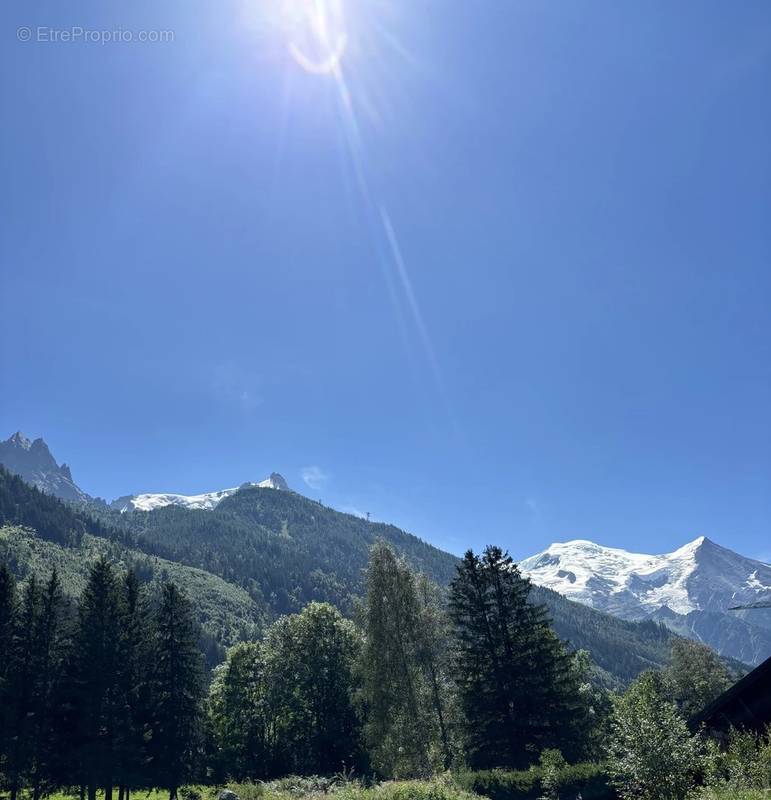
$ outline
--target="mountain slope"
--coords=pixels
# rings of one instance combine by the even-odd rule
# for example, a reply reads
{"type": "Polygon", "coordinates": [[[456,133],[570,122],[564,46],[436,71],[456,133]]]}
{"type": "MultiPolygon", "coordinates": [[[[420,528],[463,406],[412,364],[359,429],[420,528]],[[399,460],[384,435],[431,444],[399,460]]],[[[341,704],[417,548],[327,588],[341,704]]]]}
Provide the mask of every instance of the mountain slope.
{"type": "Polygon", "coordinates": [[[727,610],[732,606],[771,599],[771,566],[746,558],[702,536],[671,553],[662,555],[637,554],[581,540],[553,544],[543,552],[523,561],[521,567],[534,583],[553,589],[570,599],[629,620],[653,619],[662,622],[676,632],[708,643],[722,654],[753,664],[758,663],[771,655],[771,630],[755,623],[748,613],[741,616],[727,610]]]}
{"type": "Polygon", "coordinates": [[[28,483],[47,493],[69,501],[84,502],[90,499],[73,481],[69,467],[65,464],[58,465],[42,437],[31,441],[19,431],[5,441],[0,442],[0,463],[10,471],[20,476],[28,483]]]}
{"type": "MultiPolygon", "coordinates": [[[[107,552],[120,563],[136,565],[144,579],[154,581],[166,573],[182,584],[194,603],[211,643],[210,658],[215,658],[220,647],[260,627],[262,620],[300,608],[311,599],[331,601],[350,614],[355,610],[356,600],[363,590],[363,574],[370,544],[380,537],[388,541],[414,565],[445,586],[455,574],[456,558],[393,526],[373,523],[330,509],[296,494],[252,487],[240,490],[209,511],[168,506],[149,512],[122,514],[97,503],[90,508],[100,517],[94,520],[83,508],[71,506],[42,493],[0,467],[0,525],[6,524],[0,549],[19,576],[57,566],[63,574],[67,591],[75,595],[95,552],[107,552]],[[19,530],[21,525],[36,528],[37,534],[19,530]]],[[[589,650],[609,684],[627,683],[643,669],[667,664],[673,634],[658,623],[624,621],[572,602],[548,590],[534,588],[533,598],[548,605],[557,633],[573,647],[589,650]]]]}
{"type": "Polygon", "coordinates": [[[195,615],[202,629],[202,645],[211,666],[222,660],[225,648],[241,640],[257,637],[262,629],[267,615],[245,591],[209,573],[145,554],[105,539],[85,534],[76,546],[65,546],[42,538],[33,531],[10,526],[0,526],[0,560],[9,563],[17,578],[22,581],[34,574],[44,579],[56,568],[68,597],[78,598],[85,587],[90,566],[103,554],[123,568],[134,568],[142,583],[152,592],[158,592],[160,581],[169,579],[178,584],[191,600],[195,615]]]}
{"type": "MultiPolygon", "coordinates": [[[[369,547],[378,537],[387,540],[413,564],[444,586],[454,577],[457,559],[390,525],[374,523],[330,509],[299,495],[247,488],[222,501],[214,511],[194,511],[169,507],[147,514],[134,513],[121,519],[130,526],[138,547],[192,564],[203,566],[251,588],[254,581],[274,611],[284,613],[312,599],[327,599],[351,613],[357,596],[361,594],[369,547]]],[[[626,683],[645,669],[667,665],[674,634],[655,622],[628,622],[571,602],[553,592],[535,586],[533,600],[546,604],[553,618],[556,632],[573,647],[588,649],[610,683],[626,683]]]]}
{"type": "Polygon", "coordinates": [[[413,564],[441,584],[447,584],[454,574],[456,558],[393,526],[368,522],[358,517],[338,512],[293,492],[246,486],[219,502],[215,508],[206,510],[168,506],[148,512],[136,511],[130,514],[95,508],[105,524],[125,528],[138,548],[165,558],[208,570],[240,585],[278,614],[296,611],[311,600],[325,600],[333,603],[346,613],[352,613],[356,597],[363,592],[363,572],[367,564],[369,548],[379,538],[388,541],[413,564]]]}

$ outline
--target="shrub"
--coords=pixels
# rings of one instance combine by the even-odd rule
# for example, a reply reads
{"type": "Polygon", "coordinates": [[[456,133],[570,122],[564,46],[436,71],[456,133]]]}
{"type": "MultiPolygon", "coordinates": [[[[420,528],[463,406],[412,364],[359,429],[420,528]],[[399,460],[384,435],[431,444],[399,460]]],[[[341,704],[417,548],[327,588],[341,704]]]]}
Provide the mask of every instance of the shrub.
{"type": "Polygon", "coordinates": [[[617,797],[615,791],[610,787],[602,764],[586,762],[572,765],[564,764],[557,770],[548,763],[552,756],[546,756],[547,764],[521,771],[512,771],[499,769],[461,772],[455,777],[460,787],[479,795],[483,795],[493,800],[536,800],[549,790],[557,792],[556,796],[573,798],[580,794],[583,800],[612,800],[617,797]],[[543,774],[546,770],[548,777],[543,774]]]}
{"type": "Polygon", "coordinates": [[[697,736],[692,736],[674,704],[667,702],[663,696],[660,675],[646,672],[623,696],[615,701],[609,748],[608,772],[621,797],[627,800],[682,800],[696,783],[696,779],[702,768],[701,743],[697,736]]]}
{"type": "Polygon", "coordinates": [[[746,731],[732,730],[730,731],[727,749],[721,750],[713,740],[707,742],[704,763],[704,781],[707,786],[716,789],[737,792],[743,790],[771,790],[771,731],[767,730],[764,735],[758,736],[746,731]]]}
{"type": "Polygon", "coordinates": [[[337,800],[479,800],[459,786],[455,780],[449,777],[440,777],[432,780],[422,781],[415,780],[407,781],[392,781],[383,783],[370,788],[350,783],[338,787],[335,792],[337,800]]]}
{"type": "MultiPolygon", "coordinates": [[[[246,781],[238,783],[228,783],[227,788],[234,792],[239,798],[239,800],[263,800],[265,793],[265,789],[263,783],[246,781]]],[[[214,793],[215,800],[219,793],[214,793]]]]}

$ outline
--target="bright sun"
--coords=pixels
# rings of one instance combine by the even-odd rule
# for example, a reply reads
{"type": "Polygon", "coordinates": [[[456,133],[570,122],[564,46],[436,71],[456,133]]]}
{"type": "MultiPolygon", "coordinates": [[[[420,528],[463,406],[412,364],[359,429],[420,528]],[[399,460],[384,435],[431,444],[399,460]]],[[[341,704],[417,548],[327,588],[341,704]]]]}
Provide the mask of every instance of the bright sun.
{"type": "Polygon", "coordinates": [[[343,0],[281,0],[282,10],[282,26],[285,30],[287,45],[289,52],[298,65],[308,72],[315,74],[336,74],[346,49],[348,40],[343,0]]]}

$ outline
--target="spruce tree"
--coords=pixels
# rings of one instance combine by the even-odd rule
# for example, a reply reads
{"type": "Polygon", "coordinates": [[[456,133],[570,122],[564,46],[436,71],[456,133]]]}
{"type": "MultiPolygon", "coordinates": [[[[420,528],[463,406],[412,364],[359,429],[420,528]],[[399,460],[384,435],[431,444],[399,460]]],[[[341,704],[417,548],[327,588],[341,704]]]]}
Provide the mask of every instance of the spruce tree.
{"type": "Polygon", "coordinates": [[[0,787],[5,787],[7,782],[8,749],[11,743],[10,735],[12,716],[11,671],[14,661],[12,656],[16,617],[16,589],[14,579],[6,563],[2,562],[0,566],[0,655],[0,714],[0,787]]]}
{"type": "Polygon", "coordinates": [[[16,616],[10,653],[7,714],[9,723],[7,734],[9,741],[7,748],[5,770],[10,800],[16,800],[19,791],[30,776],[33,754],[35,719],[35,680],[36,635],[41,605],[41,594],[38,582],[33,574],[24,588],[20,607],[16,616]]]}
{"type": "Polygon", "coordinates": [[[87,787],[89,800],[94,800],[98,786],[105,789],[105,800],[111,800],[113,783],[117,773],[117,737],[122,711],[119,681],[121,630],[121,600],[113,568],[106,559],[100,558],[91,569],[86,587],[80,601],[78,626],[71,668],[73,673],[74,733],[76,740],[75,760],[81,773],[79,782],[87,787]]]}
{"type": "Polygon", "coordinates": [[[559,748],[570,758],[581,743],[576,741],[584,706],[579,698],[577,684],[569,656],[550,628],[545,608],[529,603],[530,582],[522,577],[510,556],[496,547],[488,547],[480,558],[468,550],[451,585],[450,610],[454,623],[457,649],[456,680],[466,718],[467,746],[471,764],[478,768],[504,767],[521,769],[537,759],[539,753],[546,748],[559,748]]]}
{"type": "Polygon", "coordinates": [[[135,571],[129,569],[121,586],[122,600],[120,611],[120,633],[118,663],[118,687],[120,706],[116,743],[117,759],[117,778],[119,789],[119,800],[124,800],[134,786],[142,785],[146,755],[144,751],[144,735],[148,720],[147,645],[145,634],[145,618],[140,595],[139,582],[135,571]]]}
{"type": "Polygon", "coordinates": [[[175,800],[178,789],[192,773],[194,759],[200,744],[201,725],[200,708],[203,686],[203,670],[202,655],[197,644],[197,632],[190,603],[173,583],[165,583],[162,588],[160,603],[155,616],[151,649],[152,673],[152,732],[151,749],[155,779],[159,785],[168,789],[170,800],[175,800]]]}
{"type": "Polygon", "coordinates": [[[64,645],[62,627],[63,603],[62,586],[55,568],[43,590],[35,626],[32,663],[34,674],[31,705],[33,717],[32,746],[30,772],[30,781],[33,792],[33,800],[38,800],[44,789],[49,787],[54,779],[60,751],[57,739],[57,722],[61,683],[63,675],[64,645]]]}

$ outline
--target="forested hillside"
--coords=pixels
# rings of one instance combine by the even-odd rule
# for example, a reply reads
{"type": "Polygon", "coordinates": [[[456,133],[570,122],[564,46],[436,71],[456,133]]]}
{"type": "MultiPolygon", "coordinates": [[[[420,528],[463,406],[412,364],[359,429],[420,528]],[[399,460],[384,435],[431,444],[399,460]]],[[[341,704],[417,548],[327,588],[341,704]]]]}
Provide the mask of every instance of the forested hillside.
{"type": "MultiPolygon", "coordinates": [[[[42,575],[57,565],[67,594],[78,596],[88,567],[101,553],[136,570],[142,580],[150,582],[171,576],[190,596],[205,633],[208,660],[215,662],[225,647],[283,613],[297,612],[310,601],[330,602],[351,616],[357,598],[362,596],[369,549],[378,539],[385,540],[417,568],[441,586],[447,586],[454,575],[458,559],[393,526],[371,522],[326,507],[294,493],[255,488],[243,489],[211,511],[167,507],[150,512],[119,513],[96,505],[88,507],[69,505],[42,493],[0,467],[0,525],[7,526],[0,538],[0,551],[20,578],[35,571],[42,575]]],[[[658,624],[626,622],[572,602],[555,593],[534,586],[533,597],[548,607],[557,634],[573,648],[589,650],[605,683],[627,683],[644,669],[666,665],[674,635],[658,624]]]]}
{"type": "Polygon", "coordinates": [[[259,602],[264,602],[277,614],[298,611],[311,600],[330,601],[345,613],[352,613],[354,598],[362,594],[363,574],[371,545],[379,539],[385,540],[419,569],[441,585],[446,585],[454,574],[456,558],[391,525],[372,523],[352,515],[341,513],[295,493],[254,487],[244,489],[224,500],[214,510],[194,510],[169,506],[149,512],[118,513],[95,509],[110,527],[123,527],[129,531],[132,542],[143,551],[207,570],[243,587],[259,602]]]}

